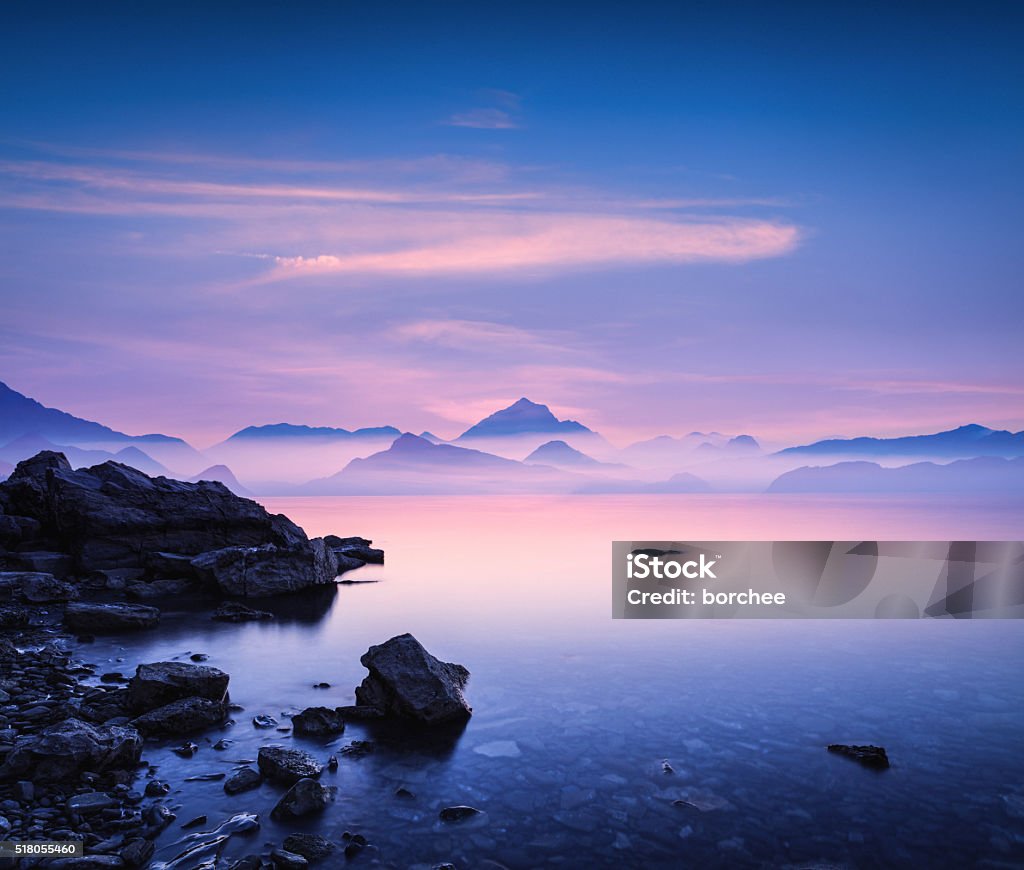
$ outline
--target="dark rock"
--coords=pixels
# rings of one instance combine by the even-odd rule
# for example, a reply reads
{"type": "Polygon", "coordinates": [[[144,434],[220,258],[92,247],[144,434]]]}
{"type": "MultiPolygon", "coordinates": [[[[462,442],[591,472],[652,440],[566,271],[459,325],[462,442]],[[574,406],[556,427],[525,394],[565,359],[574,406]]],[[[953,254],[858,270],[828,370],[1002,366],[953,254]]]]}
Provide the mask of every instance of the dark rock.
{"type": "Polygon", "coordinates": [[[192,758],[198,750],[198,746],[194,742],[189,741],[172,750],[177,756],[184,758],[192,758]]]}
{"type": "Polygon", "coordinates": [[[357,707],[369,707],[388,715],[411,719],[427,724],[467,719],[472,712],[462,693],[470,674],[462,665],[443,662],[433,656],[410,634],[404,634],[372,647],[359,659],[370,673],[356,690],[357,707]]]}
{"type": "Polygon", "coordinates": [[[131,868],[140,868],[148,866],[155,850],[155,845],[152,841],[139,837],[128,839],[125,845],[118,853],[126,865],[131,868]]]}
{"type": "Polygon", "coordinates": [[[83,771],[101,772],[117,769],[131,769],[138,763],[142,748],[142,737],[135,728],[124,726],[94,726],[77,719],[71,718],[46,729],[37,735],[18,743],[0,768],[0,780],[15,778],[30,772],[34,781],[47,780],[73,780],[83,771]]]}
{"type": "Polygon", "coordinates": [[[337,574],[340,575],[352,570],[363,567],[365,562],[352,556],[341,550],[333,550],[337,564],[337,574]]]}
{"type": "Polygon", "coordinates": [[[214,744],[212,748],[217,751],[225,751],[232,745],[233,741],[225,738],[221,738],[214,744]]]}
{"type": "Polygon", "coordinates": [[[395,790],[395,796],[400,798],[407,799],[415,799],[415,794],[408,789],[404,787],[400,787],[395,790]]]}
{"type": "Polygon", "coordinates": [[[251,719],[254,727],[261,729],[267,729],[275,727],[278,723],[274,717],[266,714],[258,714],[251,719]]]}
{"type": "Polygon", "coordinates": [[[194,579],[194,572],[191,565],[191,560],[195,554],[190,555],[158,551],[144,553],[143,565],[147,575],[154,580],[180,580],[185,581],[194,579]]]}
{"type": "Polygon", "coordinates": [[[192,565],[205,582],[216,587],[224,594],[245,597],[264,597],[293,592],[319,585],[333,584],[338,571],[334,553],[325,546],[322,539],[317,538],[288,547],[269,544],[257,547],[229,547],[205,553],[192,560],[192,565]]]}
{"type": "Polygon", "coordinates": [[[250,767],[244,767],[230,776],[224,783],[224,790],[227,794],[232,795],[244,792],[259,787],[264,779],[258,771],[250,767]]]}
{"type": "Polygon", "coordinates": [[[229,675],[213,666],[184,662],[158,662],[138,665],[135,676],[128,682],[129,702],[133,710],[141,712],[155,709],[171,702],[187,698],[202,698],[218,702],[226,702],[229,675]]]}
{"type": "Polygon", "coordinates": [[[308,862],[314,862],[322,860],[330,856],[337,849],[334,843],[319,835],[308,833],[294,833],[286,837],[283,843],[283,848],[288,851],[303,856],[308,862]]]}
{"type": "Polygon", "coordinates": [[[857,762],[866,767],[878,770],[888,769],[890,764],[886,751],[883,747],[868,745],[856,745],[830,744],[827,748],[829,752],[840,754],[857,762]]]}
{"type": "Polygon", "coordinates": [[[139,582],[130,584],[125,587],[125,595],[132,599],[143,600],[167,598],[177,596],[189,592],[193,587],[193,583],[189,581],[180,579],[161,579],[146,583],[139,582]]]}
{"type": "Polygon", "coordinates": [[[225,779],[227,773],[221,772],[215,772],[213,773],[199,774],[191,776],[185,778],[184,782],[207,782],[220,781],[225,779]]]}
{"type": "Polygon", "coordinates": [[[321,764],[311,755],[301,750],[276,746],[264,746],[259,749],[257,761],[261,773],[269,779],[286,784],[291,784],[303,778],[319,778],[323,769],[321,764]]]}
{"type": "Polygon", "coordinates": [[[101,792],[91,792],[73,796],[69,798],[66,805],[69,812],[80,815],[89,815],[107,809],[118,806],[119,801],[109,794],[101,792]]]}
{"type": "Polygon", "coordinates": [[[207,815],[200,815],[181,825],[181,829],[186,830],[206,824],[207,820],[207,815]]]}
{"type": "Polygon", "coordinates": [[[73,573],[73,560],[70,555],[58,552],[34,551],[22,551],[17,553],[14,559],[15,566],[26,571],[47,573],[64,579],[73,573]]]}
{"type": "Polygon", "coordinates": [[[270,612],[251,608],[238,602],[229,601],[221,604],[212,615],[213,619],[221,621],[234,622],[259,621],[273,619],[274,615],[270,612]]]}
{"type": "Polygon", "coordinates": [[[62,580],[58,580],[52,573],[34,572],[6,572],[0,573],[0,587],[10,588],[14,591],[19,591],[23,598],[32,603],[49,603],[69,601],[78,598],[78,591],[73,585],[62,580]]]}
{"type": "Polygon", "coordinates": [[[193,484],[160,477],[153,478],[113,460],[87,469],[73,470],[64,455],[47,450],[21,462],[1,488],[9,512],[39,520],[44,533],[51,534],[75,557],[77,569],[85,572],[100,568],[145,567],[148,554],[159,552],[193,556],[228,546],[293,545],[306,541],[304,532],[284,517],[269,515],[258,503],[236,496],[222,484],[209,481],[193,484]]]}
{"type": "Polygon", "coordinates": [[[4,629],[25,628],[31,623],[31,611],[23,606],[15,605],[0,606],[0,629],[4,629]]]}
{"type": "Polygon", "coordinates": [[[73,603],[67,605],[64,616],[65,625],[73,631],[92,632],[98,633],[126,631],[153,628],[159,623],[160,611],[156,608],[144,605],[113,603],[109,604],[73,603]]]}
{"type": "Polygon", "coordinates": [[[150,797],[160,797],[170,793],[171,787],[168,783],[158,780],[150,780],[145,787],[145,796],[150,797]]]}
{"type": "Polygon", "coordinates": [[[479,814],[482,812],[474,807],[463,805],[457,805],[446,807],[441,810],[438,817],[443,821],[459,821],[479,814]]]}
{"type": "Polygon", "coordinates": [[[300,734],[321,736],[339,734],[343,732],[345,727],[345,722],[337,709],[333,710],[326,707],[319,706],[307,708],[292,718],[295,733],[300,734]]]}
{"type": "Polygon", "coordinates": [[[331,754],[328,759],[327,766],[330,771],[336,771],[339,766],[339,762],[337,757],[335,754],[331,754]]]}
{"type": "Polygon", "coordinates": [[[207,661],[210,657],[206,654],[200,653],[194,653],[190,655],[190,659],[192,662],[199,663],[207,661]]]}
{"type": "Polygon", "coordinates": [[[324,682],[320,682],[313,685],[313,688],[318,689],[327,689],[331,688],[331,684],[324,682]]]}
{"type": "Polygon", "coordinates": [[[365,547],[369,547],[373,544],[372,540],[357,536],[341,537],[329,534],[324,536],[324,540],[327,546],[333,549],[340,549],[365,547]]]}
{"type": "Polygon", "coordinates": [[[226,706],[223,702],[197,697],[190,697],[175,701],[145,713],[132,720],[132,724],[142,733],[147,736],[166,736],[192,733],[219,725],[223,722],[227,714],[226,706]]]}
{"type": "Polygon", "coordinates": [[[329,800],[330,794],[329,790],[314,779],[308,778],[302,778],[293,784],[270,813],[274,819],[285,819],[293,817],[299,817],[324,810],[329,800]]]}

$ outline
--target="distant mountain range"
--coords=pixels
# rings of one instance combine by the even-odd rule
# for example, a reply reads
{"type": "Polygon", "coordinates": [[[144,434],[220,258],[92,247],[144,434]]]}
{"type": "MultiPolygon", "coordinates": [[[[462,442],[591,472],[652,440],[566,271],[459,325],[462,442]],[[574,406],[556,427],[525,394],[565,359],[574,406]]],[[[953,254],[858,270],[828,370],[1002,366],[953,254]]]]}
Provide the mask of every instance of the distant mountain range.
{"type": "Polygon", "coordinates": [[[942,464],[923,462],[891,468],[866,461],[848,461],[824,467],[804,467],[782,474],[768,488],[769,493],[842,493],[1007,492],[1024,493],[1024,458],[979,457],[942,464]]]}
{"type": "Polygon", "coordinates": [[[777,455],[783,456],[806,455],[868,458],[895,457],[920,458],[971,458],[981,456],[995,456],[1010,458],[1024,455],[1024,431],[1015,433],[1005,430],[994,430],[978,424],[969,424],[950,430],[931,434],[886,438],[861,437],[849,439],[831,439],[781,450],[777,455]]]}
{"type": "Polygon", "coordinates": [[[155,476],[219,480],[236,492],[330,494],[579,492],[598,493],[652,493],[761,490],[771,479],[770,492],[858,492],[1021,491],[1024,434],[973,424],[942,432],[895,438],[828,439],[766,455],[752,436],[695,431],[681,437],[659,436],[617,451],[596,432],[576,420],[560,420],[547,406],[523,398],[479,421],[449,443],[427,431],[417,436],[389,425],[354,429],[281,423],[245,427],[201,454],[180,438],[158,434],[134,436],[41,404],[0,382],[0,478],[8,475],[16,463],[45,449],[62,451],[76,468],[114,459],[155,476]],[[947,465],[923,462],[891,469],[873,461],[844,461],[822,467],[793,468],[803,457],[897,461],[901,459],[956,460],[947,465]]]}

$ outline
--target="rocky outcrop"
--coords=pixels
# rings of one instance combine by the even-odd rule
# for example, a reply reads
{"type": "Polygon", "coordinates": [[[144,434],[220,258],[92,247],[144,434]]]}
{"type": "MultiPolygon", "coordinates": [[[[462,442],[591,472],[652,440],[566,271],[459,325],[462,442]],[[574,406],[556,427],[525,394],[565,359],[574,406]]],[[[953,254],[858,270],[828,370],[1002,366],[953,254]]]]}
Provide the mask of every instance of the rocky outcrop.
{"type": "Polygon", "coordinates": [[[212,619],[220,621],[231,622],[263,621],[273,619],[275,614],[266,611],[254,609],[235,601],[226,601],[217,608],[212,615],[212,619]]]}
{"type": "Polygon", "coordinates": [[[337,576],[337,561],[333,553],[320,538],[286,547],[269,544],[257,547],[231,547],[205,553],[192,560],[192,565],[201,579],[224,594],[245,597],[265,597],[297,591],[313,586],[332,584],[337,576]]]}
{"type": "Polygon", "coordinates": [[[127,726],[94,726],[75,718],[69,718],[16,745],[0,769],[0,779],[11,779],[30,774],[33,779],[46,780],[74,779],[84,771],[99,773],[109,770],[132,769],[139,761],[142,749],[142,738],[135,728],[127,726]]]}
{"type": "Polygon", "coordinates": [[[41,572],[17,571],[15,572],[0,572],[0,590],[4,590],[13,595],[18,595],[26,601],[35,604],[41,604],[70,601],[78,597],[78,593],[74,586],[62,580],[57,579],[53,574],[41,572]]]}
{"type": "Polygon", "coordinates": [[[355,691],[357,706],[370,708],[384,715],[408,719],[427,724],[464,720],[471,715],[472,709],[465,700],[462,691],[470,675],[463,665],[443,662],[434,657],[410,634],[403,634],[371,648],[359,659],[370,673],[355,691]]]}
{"type": "Polygon", "coordinates": [[[85,469],[73,470],[63,454],[46,450],[20,463],[0,489],[0,501],[6,514],[28,517],[40,523],[41,533],[58,541],[64,551],[72,555],[79,573],[101,568],[146,567],[148,555],[154,552],[192,556],[230,546],[257,546],[272,544],[286,548],[304,543],[307,538],[300,528],[283,516],[270,514],[254,501],[238,497],[218,482],[185,483],[161,477],[153,478],[124,464],[110,461],[85,469]]]}
{"type": "Polygon", "coordinates": [[[159,609],[145,605],[122,603],[94,603],[72,602],[65,608],[64,623],[70,630],[81,632],[119,632],[153,628],[159,623],[160,615],[159,609]]]}
{"type": "Polygon", "coordinates": [[[830,744],[827,748],[830,753],[840,754],[857,762],[866,767],[877,770],[884,770],[889,768],[890,764],[886,751],[883,747],[871,745],[858,745],[830,744]]]}
{"type": "Polygon", "coordinates": [[[135,676],[128,683],[128,703],[135,712],[145,712],[185,698],[201,698],[221,703],[226,702],[229,679],[228,674],[212,666],[185,662],[160,662],[138,665],[135,676]]]}
{"type": "Polygon", "coordinates": [[[317,736],[335,735],[344,732],[345,724],[340,708],[333,709],[320,706],[305,709],[291,719],[295,734],[317,736]]]}
{"type": "Polygon", "coordinates": [[[275,746],[264,746],[259,749],[257,761],[260,772],[270,780],[290,785],[304,778],[317,779],[322,774],[323,766],[311,755],[301,750],[275,746]]]}

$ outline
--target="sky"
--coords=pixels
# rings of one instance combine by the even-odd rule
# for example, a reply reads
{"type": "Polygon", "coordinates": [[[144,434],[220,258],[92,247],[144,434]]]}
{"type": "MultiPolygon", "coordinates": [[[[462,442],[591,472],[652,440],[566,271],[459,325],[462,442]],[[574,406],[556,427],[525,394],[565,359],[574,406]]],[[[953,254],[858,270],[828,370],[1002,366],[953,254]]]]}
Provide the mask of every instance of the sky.
{"type": "Polygon", "coordinates": [[[0,381],[45,403],[132,433],[160,431],[206,446],[249,424],[285,422],[352,427],[387,424],[449,436],[524,395],[600,431],[616,443],[694,430],[743,431],[780,445],[834,435],[899,435],[973,423],[1024,429],[1022,249],[1024,56],[1019,50],[1024,10],[996,3],[448,3],[44,4],[8,5],[0,50],[0,381]]]}

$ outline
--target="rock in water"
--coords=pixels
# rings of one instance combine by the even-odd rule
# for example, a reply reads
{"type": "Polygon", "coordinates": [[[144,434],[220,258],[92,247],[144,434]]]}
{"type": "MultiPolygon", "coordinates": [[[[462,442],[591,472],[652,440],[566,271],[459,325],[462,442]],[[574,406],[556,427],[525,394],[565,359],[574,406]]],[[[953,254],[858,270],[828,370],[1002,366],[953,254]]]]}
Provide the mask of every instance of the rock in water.
{"type": "Polygon", "coordinates": [[[318,736],[339,734],[344,731],[345,724],[338,707],[333,710],[326,707],[319,706],[307,708],[292,718],[295,733],[318,736]]]}
{"type": "Polygon", "coordinates": [[[290,785],[304,778],[315,779],[320,777],[323,767],[313,756],[301,750],[275,746],[266,746],[259,749],[257,761],[260,772],[270,780],[290,785]]]}
{"type": "Polygon", "coordinates": [[[283,843],[283,848],[290,852],[300,855],[311,862],[322,860],[330,856],[336,849],[335,844],[321,836],[309,833],[294,833],[287,836],[283,843]]]}
{"type": "Polygon", "coordinates": [[[355,691],[357,706],[375,709],[386,715],[406,718],[429,724],[467,719],[473,712],[461,692],[471,674],[463,665],[443,662],[433,656],[410,634],[403,634],[371,648],[359,659],[370,673],[355,691]]]}
{"type": "Polygon", "coordinates": [[[294,783],[277,804],[272,811],[272,817],[276,819],[286,819],[290,817],[298,817],[321,811],[326,807],[330,794],[329,790],[314,779],[308,778],[303,778],[294,783]]]}
{"type": "Polygon", "coordinates": [[[100,772],[117,769],[132,769],[139,761],[142,749],[142,737],[135,728],[126,726],[94,726],[77,719],[69,718],[16,745],[0,769],[0,780],[16,778],[30,772],[34,781],[64,779],[74,781],[83,771],[100,772]]]}
{"type": "Polygon", "coordinates": [[[82,632],[118,632],[154,628],[159,622],[161,612],[157,608],[138,604],[116,603],[107,604],[72,602],[67,605],[64,616],[64,624],[73,631],[82,632]]]}
{"type": "Polygon", "coordinates": [[[223,787],[225,792],[230,795],[233,795],[256,788],[262,783],[263,779],[262,775],[251,767],[243,767],[226,780],[223,787]]]}
{"type": "Polygon", "coordinates": [[[213,613],[212,619],[220,621],[233,622],[258,621],[273,619],[274,615],[267,611],[257,610],[235,601],[229,601],[221,604],[213,613]]]}
{"type": "Polygon", "coordinates": [[[227,699],[228,674],[212,666],[183,662],[159,662],[139,665],[134,676],[128,683],[129,702],[133,710],[140,712],[151,710],[177,700],[194,697],[223,702],[227,699]]]}
{"type": "Polygon", "coordinates": [[[230,547],[205,553],[192,560],[192,564],[201,579],[217,587],[224,594],[245,597],[264,597],[298,591],[312,586],[333,584],[337,574],[337,562],[333,553],[319,537],[290,547],[283,547],[272,544],[255,547],[230,547]]]}
{"type": "Polygon", "coordinates": [[[886,751],[883,747],[868,745],[855,745],[831,744],[827,747],[829,752],[842,755],[858,762],[863,766],[879,770],[889,769],[890,765],[886,751]]]}
{"type": "Polygon", "coordinates": [[[192,697],[178,700],[145,713],[133,720],[132,724],[145,735],[173,735],[186,734],[218,725],[224,721],[227,712],[225,703],[204,698],[192,697]]]}
{"type": "Polygon", "coordinates": [[[155,478],[113,460],[87,469],[73,470],[63,454],[46,450],[19,464],[1,488],[8,512],[38,520],[44,533],[56,538],[73,557],[79,572],[108,568],[145,568],[148,554],[158,552],[193,556],[228,546],[299,545],[307,541],[303,531],[284,516],[272,516],[256,502],[233,495],[222,483],[207,481],[191,484],[161,477],[155,478]]]}
{"type": "Polygon", "coordinates": [[[12,584],[16,588],[20,588],[21,594],[26,601],[38,604],[69,601],[78,598],[78,593],[75,587],[69,583],[57,579],[53,574],[38,572],[25,572],[21,573],[0,573],[0,582],[4,585],[12,584]]]}
{"type": "Polygon", "coordinates": [[[444,821],[458,821],[480,814],[481,811],[473,807],[465,805],[457,805],[443,808],[439,814],[439,818],[444,821]]]}

